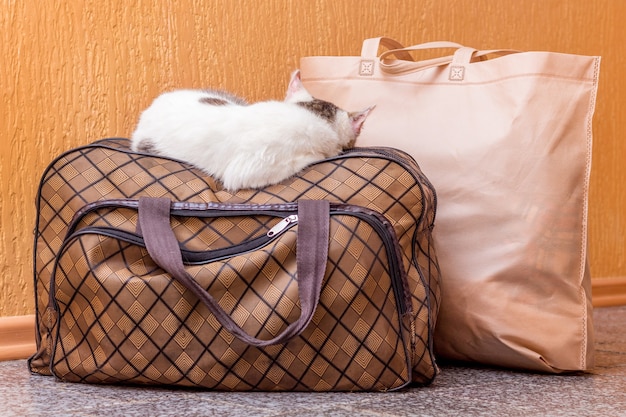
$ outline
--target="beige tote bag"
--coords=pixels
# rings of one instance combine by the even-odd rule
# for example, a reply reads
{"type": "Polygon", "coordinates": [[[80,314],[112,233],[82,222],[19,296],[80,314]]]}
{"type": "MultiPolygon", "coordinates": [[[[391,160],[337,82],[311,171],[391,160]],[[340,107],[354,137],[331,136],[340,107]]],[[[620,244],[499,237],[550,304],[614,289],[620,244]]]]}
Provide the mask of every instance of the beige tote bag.
{"type": "Polygon", "coordinates": [[[374,105],[356,146],[391,146],[407,151],[415,158],[437,190],[438,204],[434,233],[442,275],[442,301],[435,334],[435,348],[439,357],[505,367],[552,372],[587,370],[593,367],[593,339],[591,293],[587,257],[587,207],[591,158],[592,122],[596,95],[600,58],[548,52],[481,51],[449,42],[437,42],[406,47],[387,37],[364,40],[361,56],[335,57],[306,57],[301,59],[301,75],[306,88],[318,98],[330,101],[350,111],[374,105]],[[413,63],[409,50],[453,48],[453,55],[413,63]]]}

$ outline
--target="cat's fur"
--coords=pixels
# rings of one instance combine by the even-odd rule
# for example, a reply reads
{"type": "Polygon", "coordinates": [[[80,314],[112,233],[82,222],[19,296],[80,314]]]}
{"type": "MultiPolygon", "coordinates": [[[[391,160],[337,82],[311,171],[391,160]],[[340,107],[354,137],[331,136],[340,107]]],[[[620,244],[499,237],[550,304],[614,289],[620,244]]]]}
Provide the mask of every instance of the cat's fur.
{"type": "Polygon", "coordinates": [[[141,115],[137,126],[132,136],[132,150],[140,152],[148,152],[183,160],[200,168],[208,174],[220,180],[225,188],[232,191],[245,188],[258,188],[277,183],[293,175],[311,163],[332,156],[353,145],[371,108],[359,112],[349,113],[328,102],[315,99],[308,93],[302,84],[298,70],[292,74],[285,101],[266,101],[247,105],[243,100],[221,91],[179,90],[160,95],[141,115]]]}

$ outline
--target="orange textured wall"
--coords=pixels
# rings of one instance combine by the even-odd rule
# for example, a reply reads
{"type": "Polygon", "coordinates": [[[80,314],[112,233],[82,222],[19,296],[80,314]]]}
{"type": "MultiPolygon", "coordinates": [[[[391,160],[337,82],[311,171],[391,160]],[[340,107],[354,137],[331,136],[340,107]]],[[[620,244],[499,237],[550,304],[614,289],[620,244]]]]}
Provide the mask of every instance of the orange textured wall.
{"type": "Polygon", "coordinates": [[[511,48],[522,50],[545,50],[603,56],[600,90],[594,123],[595,136],[590,213],[590,252],[593,277],[626,277],[626,200],[624,160],[626,153],[626,84],[621,74],[625,67],[626,3],[619,0],[338,0],[223,0],[162,2],[113,0],[103,1],[8,1],[0,3],[0,100],[2,104],[0,136],[0,316],[32,314],[32,233],[35,217],[34,201],[40,174],[59,152],[107,136],[128,136],[139,113],[159,92],[173,88],[214,86],[230,90],[251,100],[281,98],[290,73],[303,55],[358,55],[363,38],[386,35],[409,45],[434,40],[451,40],[484,49],[511,48]]]}

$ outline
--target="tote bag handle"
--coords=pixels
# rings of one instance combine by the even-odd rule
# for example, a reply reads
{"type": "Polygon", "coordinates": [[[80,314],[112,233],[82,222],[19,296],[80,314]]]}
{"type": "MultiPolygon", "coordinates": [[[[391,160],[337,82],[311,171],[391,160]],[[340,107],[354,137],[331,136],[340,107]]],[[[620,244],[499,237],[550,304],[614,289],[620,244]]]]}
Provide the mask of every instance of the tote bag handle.
{"type": "MultiPolygon", "coordinates": [[[[361,54],[362,58],[368,60],[378,60],[381,70],[388,74],[400,74],[419,71],[451,64],[452,67],[461,68],[474,61],[483,61],[487,59],[487,55],[498,55],[502,56],[520,52],[512,49],[482,50],[482,51],[453,42],[445,41],[436,41],[405,47],[395,40],[384,37],[366,39],[363,43],[361,54]],[[456,49],[455,53],[452,55],[415,62],[409,52],[412,51],[443,48],[456,49]],[[378,56],[379,50],[381,46],[389,49],[378,56]],[[397,59],[391,59],[393,55],[397,59]]],[[[453,80],[461,75],[452,71],[449,78],[453,80]]]]}
{"type": "Polygon", "coordinates": [[[319,300],[327,262],[329,235],[329,221],[330,205],[328,201],[320,200],[302,200],[298,202],[298,227],[296,260],[298,279],[298,291],[301,309],[300,317],[286,327],[282,333],[271,339],[263,340],[250,336],[228,315],[211,295],[194,280],[184,268],[179,244],[170,225],[170,200],[166,198],[141,197],[139,201],[139,225],[148,251],[154,262],[193,293],[211,312],[225,329],[242,341],[252,346],[261,347],[283,343],[301,334],[311,321],[319,300]]]}

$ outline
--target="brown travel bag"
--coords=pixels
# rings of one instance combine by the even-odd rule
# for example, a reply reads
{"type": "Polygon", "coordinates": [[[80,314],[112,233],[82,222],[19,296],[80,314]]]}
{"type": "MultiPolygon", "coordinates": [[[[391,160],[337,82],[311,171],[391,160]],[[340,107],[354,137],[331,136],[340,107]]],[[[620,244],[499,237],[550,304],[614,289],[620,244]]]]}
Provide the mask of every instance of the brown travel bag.
{"type": "Polygon", "coordinates": [[[130,151],[128,139],[105,139],[68,152],[57,158],[43,174],[38,197],[34,263],[38,351],[28,362],[32,372],[74,382],[189,386],[220,390],[307,391],[384,391],[402,388],[413,382],[424,384],[431,382],[438,372],[433,355],[433,334],[439,303],[439,269],[432,241],[436,199],[434,190],[411,156],[391,148],[357,148],[307,167],[297,175],[274,186],[231,193],[196,168],[179,161],[130,151]]]}

